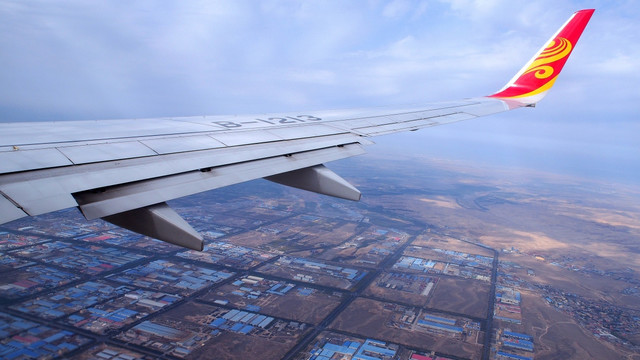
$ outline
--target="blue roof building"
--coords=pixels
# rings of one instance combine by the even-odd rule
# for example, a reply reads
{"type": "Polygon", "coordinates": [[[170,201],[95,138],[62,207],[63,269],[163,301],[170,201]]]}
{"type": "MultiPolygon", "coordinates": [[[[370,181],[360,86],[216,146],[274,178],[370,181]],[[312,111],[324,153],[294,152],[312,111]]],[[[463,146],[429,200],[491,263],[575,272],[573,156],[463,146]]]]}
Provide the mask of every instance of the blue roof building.
{"type": "Polygon", "coordinates": [[[505,336],[511,337],[512,338],[530,341],[533,341],[533,337],[531,335],[519,333],[508,331],[504,331],[503,334],[505,336]]]}
{"type": "Polygon", "coordinates": [[[460,333],[460,335],[463,331],[462,327],[453,326],[445,324],[438,323],[430,321],[422,320],[418,320],[418,324],[424,326],[434,329],[439,330],[456,333],[460,333]]]}
{"type": "Polygon", "coordinates": [[[525,340],[505,341],[503,343],[504,346],[527,351],[532,352],[534,351],[533,343],[525,340]]]}

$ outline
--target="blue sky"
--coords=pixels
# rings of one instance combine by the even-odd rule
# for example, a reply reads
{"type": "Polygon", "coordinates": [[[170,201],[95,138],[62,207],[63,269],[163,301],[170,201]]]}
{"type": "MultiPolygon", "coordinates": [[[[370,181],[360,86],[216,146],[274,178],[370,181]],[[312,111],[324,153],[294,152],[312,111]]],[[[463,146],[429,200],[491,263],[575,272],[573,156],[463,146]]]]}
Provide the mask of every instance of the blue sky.
{"type": "Polygon", "coordinates": [[[589,7],[597,10],[556,85],[538,107],[412,133],[381,137],[370,152],[416,153],[473,162],[535,168],[595,177],[606,180],[640,183],[640,90],[640,7],[638,1],[493,0],[409,1],[92,1],[0,1],[0,121],[67,120],[254,113],[423,103],[484,95],[498,90],[544,43],[574,11],[589,7]]]}

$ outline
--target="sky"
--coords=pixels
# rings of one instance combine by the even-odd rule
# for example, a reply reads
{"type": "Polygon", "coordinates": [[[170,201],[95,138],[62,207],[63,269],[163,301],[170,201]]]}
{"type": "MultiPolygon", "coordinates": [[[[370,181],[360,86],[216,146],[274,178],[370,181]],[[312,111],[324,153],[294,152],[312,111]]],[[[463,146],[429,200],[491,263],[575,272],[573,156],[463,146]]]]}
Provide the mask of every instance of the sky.
{"type": "Polygon", "coordinates": [[[374,139],[378,144],[367,149],[372,153],[419,154],[474,163],[538,169],[594,178],[611,182],[640,183],[640,1],[496,0],[295,1],[245,0],[170,1],[0,0],[0,121],[44,121],[260,113],[428,103],[490,94],[500,89],[577,9],[596,8],[595,14],[550,94],[534,109],[525,109],[406,134],[390,135],[374,139]]]}

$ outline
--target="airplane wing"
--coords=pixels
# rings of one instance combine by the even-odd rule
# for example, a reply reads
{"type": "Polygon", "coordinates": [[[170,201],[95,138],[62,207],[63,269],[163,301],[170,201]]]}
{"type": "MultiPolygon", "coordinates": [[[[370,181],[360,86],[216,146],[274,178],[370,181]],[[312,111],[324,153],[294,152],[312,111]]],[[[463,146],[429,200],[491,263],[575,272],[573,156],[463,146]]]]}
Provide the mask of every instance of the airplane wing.
{"type": "Polygon", "coordinates": [[[552,86],[594,11],[590,9],[576,12],[504,88],[493,95],[450,102],[429,104],[413,108],[382,108],[239,116],[214,116],[121,120],[15,123],[0,123],[0,225],[25,216],[33,216],[71,207],[78,207],[87,219],[101,218],[119,226],[191,249],[203,250],[203,238],[165,203],[169,200],[258,178],[264,178],[286,185],[352,200],[360,200],[360,191],[321,164],[364,153],[363,145],[370,144],[369,137],[403,131],[410,131],[535,105],[552,86]]]}

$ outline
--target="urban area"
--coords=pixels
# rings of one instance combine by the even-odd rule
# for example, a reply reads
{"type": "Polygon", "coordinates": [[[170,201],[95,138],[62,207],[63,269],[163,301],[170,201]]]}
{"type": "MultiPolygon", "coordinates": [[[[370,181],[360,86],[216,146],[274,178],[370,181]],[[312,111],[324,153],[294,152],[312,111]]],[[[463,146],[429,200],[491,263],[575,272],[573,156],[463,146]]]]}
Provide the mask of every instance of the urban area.
{"type": "MultiPolygon", "coordinates": [[[[444,360],[449,359],[535,359],[539,339],[524,311],[523,299],[536,296],[556,311],[571,315],[596,337],[618,345],[626,342],[616,334],[638,332],[638,318],[632,313],[620,313],[618,308],[606,308],[554,288],[535,285],[536,271],[499,258],[518,249],[494,249],[473,239],[455,237],[444,227],[396,219],[398,214],[373,209],[358,210],[332,199],[292,196],[280,201],[236,192],[227,199],[210,200],[207,194],[198,195],[175,205],[206,238],[207,244],[203,252],[187,250],[123,230],[101,221],[87,221],[74,209],[11,223],[0,228],[0,359],[52,358],[93,359],[242,359],[251,358],[313,360],[348,359],[444,360]],[[610,312],[595,323],[590,313],[610,312]]],[[[537,259],[567,267],[562,260],[537,259]]]]}

